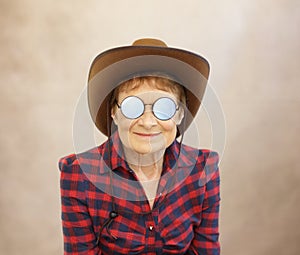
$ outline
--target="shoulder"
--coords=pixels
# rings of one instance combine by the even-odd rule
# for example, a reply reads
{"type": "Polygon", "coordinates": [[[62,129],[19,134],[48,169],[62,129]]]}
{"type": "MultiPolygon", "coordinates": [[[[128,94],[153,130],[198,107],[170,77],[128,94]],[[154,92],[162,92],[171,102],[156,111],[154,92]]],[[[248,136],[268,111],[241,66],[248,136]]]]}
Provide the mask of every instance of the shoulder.
{"type": "Polygon", "coordinates": [[[59,159],[59,169],[62,171],[68,171],[69,168],[73,165],[77,163],[77,159],[76,154],[71,154],[66,156],[65,156],[59,159]]]}
{"type": "Polygon", "coordinates": [[[219,154],[215,151],[214,151],[207,149],[200,149],[196,148],[183,144],[182,143],[180,150],[180,154],[187,158],[196,160],[196,162],[194,161],[196,164],[202,164],[206,165],[206,164],[210,165],[214,165],[214,166],[218,165],[219,161],[219,154]]]}
{"type": "Polygon", "coordinates": [[[201,165],[202,172],[201,177],[199,181],[202,185],[208,185],[219,186],[220,179],[219,168],[219,155],[217,152],[205,149],[199,151],[203,154],[203,159],[201,165]]]}
{"type": "Polygon", "coordinates": [[[103,154],[103,148],[104,144],[101,145],[97,147],[95,147],[83,152],[79,153],[78,154],[74,153],[64,156],[59,159],[58,165],[61,172],[67,172],[65,173],[72,172],[76,172],[80,171],[80,168],[88,168],[85,166],[91,166],[99,164],[99,159],[101,159],[103,154]]]}
{"type": "Polygon", "coordinates": [[[200,149],[199,151],[199,155],[203,155],[203,160],[205,163],[205,165],[212,167],[217,168],[219,163],[219,154],[215,151],[210,150],[206,149],[200,149]]]}
{"type": "Polygon", "coordinates": [[[196,175],[198,180],[204,185],[213,179],[219,178],[219,154],[215,151],[207,149],[200,149],[191,147],[186,145],[182,145],[181,152],[182,155],[183,153],[183,159],[182,161],[188,162],[188,164],[193,166],[193,170],[191,174],[195,177],[196,175]]]}

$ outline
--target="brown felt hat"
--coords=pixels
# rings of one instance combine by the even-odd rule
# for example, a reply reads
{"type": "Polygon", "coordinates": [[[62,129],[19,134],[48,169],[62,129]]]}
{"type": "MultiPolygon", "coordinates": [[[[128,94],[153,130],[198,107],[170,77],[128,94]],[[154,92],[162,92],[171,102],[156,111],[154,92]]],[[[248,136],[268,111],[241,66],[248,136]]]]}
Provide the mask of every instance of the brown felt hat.
{"type": "Polygon", "coordinates": [[[205,90],[209,73],[209,64],[206,59],[199,55],[186,50],[169,47],[162,41],[157,39],[144,38],[135,41],[131,46],[126,46],[110,49],[99,54],[92,63],[89,71],[88,82],[88,99],[89,109],[92,119],[99,130],[107,137],[110,133],[108,129],[110,127],[112,120],[110,116],[109,101],[113,90],[123,82],[134,77],[158,74],[163,77],[170,78],[185,87],[186,91],[188,115],[186,118],[184,127],[182,127],[183,131],[190,125],[200,106],[205,90]]]}

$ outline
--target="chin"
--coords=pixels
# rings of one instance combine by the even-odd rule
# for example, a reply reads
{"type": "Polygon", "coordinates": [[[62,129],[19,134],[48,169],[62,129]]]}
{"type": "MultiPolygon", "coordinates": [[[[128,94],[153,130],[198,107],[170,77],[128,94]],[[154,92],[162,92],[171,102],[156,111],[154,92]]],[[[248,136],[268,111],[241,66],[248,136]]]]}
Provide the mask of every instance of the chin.
{"type": "Polygon", "coordinates": [[[164,152],[164,151],[166,148],[164,144],[139,144],[141,143],[137,144],[132,148],[136,153],[143,154],[150,154],[160,152],[164,152]]]}

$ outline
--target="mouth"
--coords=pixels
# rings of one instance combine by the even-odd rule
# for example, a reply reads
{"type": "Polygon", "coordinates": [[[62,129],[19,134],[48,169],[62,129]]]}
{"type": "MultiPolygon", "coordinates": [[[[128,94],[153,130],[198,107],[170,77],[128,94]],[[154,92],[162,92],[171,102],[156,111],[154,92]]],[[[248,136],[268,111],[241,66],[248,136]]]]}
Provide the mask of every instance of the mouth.
{"type": "Polygon", "coordinates": [[[134,132],[135,135],[146,138],[152,138],[157,136],[161,134],[162,133],[157,132],[159,133],[146,133],[134,132]]]}

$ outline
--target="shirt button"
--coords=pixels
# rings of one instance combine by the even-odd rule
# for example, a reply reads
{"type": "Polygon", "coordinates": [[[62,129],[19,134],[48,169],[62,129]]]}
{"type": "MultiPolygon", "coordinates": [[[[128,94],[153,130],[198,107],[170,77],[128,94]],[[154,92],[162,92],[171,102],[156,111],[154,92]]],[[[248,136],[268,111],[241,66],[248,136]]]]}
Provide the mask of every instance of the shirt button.
{"type": "Polygon", "coordinates": [[[151,225],[149,227],[150,232],[151,231],[152,231],[154,227],[151,225]]]}

